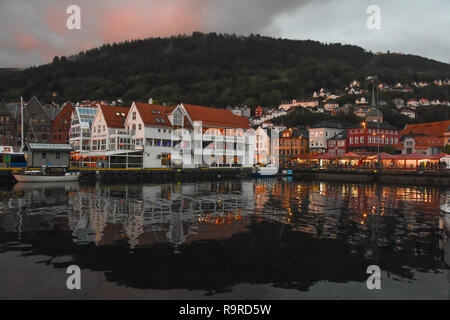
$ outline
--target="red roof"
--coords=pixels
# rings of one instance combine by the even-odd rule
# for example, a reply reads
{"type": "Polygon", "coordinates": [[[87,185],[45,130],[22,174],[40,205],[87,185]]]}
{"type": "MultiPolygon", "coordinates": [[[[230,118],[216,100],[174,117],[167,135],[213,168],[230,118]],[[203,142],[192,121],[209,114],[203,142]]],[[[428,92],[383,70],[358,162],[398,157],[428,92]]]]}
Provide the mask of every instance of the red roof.
{"type": "Polygon", "coordinates": [[[154,126],[168,127],[172,127],[172,125],[167,116],[177,107],[173,106],[165,106],[135,102],[134,103],[145,125],[154,126]]]}
{"type": "Polygon", "coordinates": [[[100,106],[103,116],[108,127],[113,128],[124,128],[124,123],[127,115],[129,111],[129,107],[125,107],[111,106],[104,105],[100,106]]]}
{"type": "Polygon", "coordinates": [[[222,128],[235,128],[250,129],[248,118],[241,116],[234,115],[230,110],[212,108],[208,107],[192,105],[183,103],[183,105],[193,122],[194,121],[202,121],[202,125],[217,127],[222,128]]]}
{"type": "Polygon", "coordinates": [[[425,123],[417,124],[408,124],[405,129],[400,132],[400,135],[417,134],[423,134],[428,136],[443,137],[445,132],[447,132],[450,125],[450,121],[440,121],[438,122],[425,123]]]}

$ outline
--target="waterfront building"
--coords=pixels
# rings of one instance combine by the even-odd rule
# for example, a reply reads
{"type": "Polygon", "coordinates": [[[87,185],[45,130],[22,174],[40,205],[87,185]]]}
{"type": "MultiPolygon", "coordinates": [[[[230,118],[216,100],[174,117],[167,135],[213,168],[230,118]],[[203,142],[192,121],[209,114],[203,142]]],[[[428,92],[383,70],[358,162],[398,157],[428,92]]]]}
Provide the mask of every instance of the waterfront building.
{"type": "MultiPolygon", "coordinates": [[[[29,102],[24,105],[23,123],[24,127],[24,142],[47,143],[51,142],[51,127],[52,121],[58,112],[58,108],[51,106],[43,106],[36,97],[32,97],[29,102]]],[[[20,136],[21,128],[21,115],[15,118],[18,124],[16,127],[18,131],[16,135],[20,136]]]]}
{"type": "Polygon", "coordinates": [[[270,144],[271,146],[270,139],[270,129],[264,129],[260,126],[256,129],[255,133],[255,137],[256,141],[255,150],[254,163],[257,164],[267,164],[269,161],[271,153],[269,152],[271,151],[270,144]]]}
{"type": "Polygon", "coordinates": [[[344,129],[339,133],[334,136],[328,140],[327,145],[327,153],[329,153],[335,155],[342,155],[346,153],[347,153],[348,147],[348,138],[347,129],[344,129]]]}
{"type": "Polygon", "coordinates": [[[248,118],[235,115],[228,110],[218,109],[181,103],[176,110],[181,109],[188,120],[193,126],[193,132],[192,137],[193,145],[192,149],[194,162],[193,166],[198,167],[204,166],[221,167],[252,167],[254,162],[255,138],[255,132],[251,128],[249,124],[248,118]]]}
{"type": "Polygon", "coordinates": [[[125,120],[128,114],[129,108],[125,107],[109,106],[103,105],[97,108],[97,112],[91,126],[91,138],[90,149],[92,152],[101,151],[134,150],[131,146],[132,134],[125,129],[125,120]]]}
{"type": "Polygon", "coordinates": [[[17,130],[17,124],[16,120],[18,107],[16,104],[0,104],[0,144],[4,146],[17,146],[20,140],[20,136],[17,130]]]}
{"type": "Polygon", "coordinates": [[[295,128],[290,128],[279,133],[279,156],[282,163],[284,164],[287,162],[289,163],[300,155],[307,153],[308,145],[308,131],[295,128]]]}
{"type": "Polygon", "coordinates": [[[73,148],[76,153],[90,152],[90,144],[91,125],[94,119],[97,112],[97,107],[76,107],[72,114],[71,121],[71,125],[69,133],[69,141],[73,148]]]}
{"type": "Polygon", "coordinates": [[[385,146],[397,146],[400,140],[399,130],[387,123],[371,122],[364,122],[364,123],[356,125],[348,129],[348,151],[360,154],[364,154],[377,153],[378,151],[382,152],[385,146]]]}
{"type": "Polygon", "coordinates": [[[65,104],[61,110],[51,122],[51,143],[69,143],[70,139],[69,138],[69,134],[71,123],[72,114],[74,110],[73,106],[70,102],[65,104]]]}
{"type": "Polygon", "coordinates": [[[72,146],[69,144],[55,144],[33,143],[26,143],[23,151],[27,151],[27,163],[28,167],[33,167],[38,168],[44,165],[51,167],[69,167],[70,159],[70,153],[72,150],[72,146]]]}
{"type": "Polygon", "coordinates": [[[124,123],[126,131],[130,134],[130,149],[139,150],[143,150],[143,168],[162,168],[171,166],[171,160],[173,131],[175,127],[183,128],[186,126],[191,127],[189,122],[188,124],[180,108],[172,106],[164,106],[137,102],[133,102],[124,123]]]}
{"type": "Polygon", "coordinates": [[[408,154],[417,152],[428,155],[432,155],[441,153],[443,148],[446,144],[450,144],[450,121],[440,121],[438,122],[416,124],[407,124],[404,130],[400,132],[402,148],[402,154],[408,154]]]}
{"type": "Polygon", "coordinates": [[[321,153],[325,153],[327,149],[327,141],[334,136],[339,133],[344,129],[340,124],[326,122],[322,122],[308,129],[309,133],[309,148],[311,152],[321,153]]]}

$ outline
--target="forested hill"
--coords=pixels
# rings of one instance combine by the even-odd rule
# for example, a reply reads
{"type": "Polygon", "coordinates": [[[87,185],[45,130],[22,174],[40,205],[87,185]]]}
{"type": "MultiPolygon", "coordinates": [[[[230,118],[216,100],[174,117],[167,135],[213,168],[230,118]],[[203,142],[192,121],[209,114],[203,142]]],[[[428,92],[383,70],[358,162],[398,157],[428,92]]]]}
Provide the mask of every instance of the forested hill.
{"type": "Polygon", "coordinates": [[[18,71],[0,72],[0,99],[4,101],[15,100],[22,95],[27,99],[35,95],[41,100],[62,102],[67,100],[76,101],[87,99],[112,99],[121,97],[128,101],[135,100],[146,101],[150,97],[159,102],[169,102],[185,101],[198,104],[221,107],[229,105],[254,105],[273,106],[278,105],[282,99],[310,96],[312,92],[321,88],[342,89],[352,80],[362,80],[368,75],[376,75],[387,83],[441,79],[450,77],[450,65],[417,56],[393,54],[374,55],[357,46],[270,38],[256,35],[247,37],[227,35],[195,33],[191,36],[177,36],[169,38],[153,38],[103,46],[69,57],[55,57],[53,63],[18,71]],[[58,92],[56,98],[51,97],[51,92],[58,92]]]}

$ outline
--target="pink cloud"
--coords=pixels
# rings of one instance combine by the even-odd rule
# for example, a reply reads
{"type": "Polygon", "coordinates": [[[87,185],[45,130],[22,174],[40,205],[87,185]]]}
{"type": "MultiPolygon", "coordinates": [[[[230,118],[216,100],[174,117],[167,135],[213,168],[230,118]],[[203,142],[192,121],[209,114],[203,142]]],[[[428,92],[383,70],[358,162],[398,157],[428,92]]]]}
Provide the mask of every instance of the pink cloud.
{"type": "Polygon", "coordinates": [[[37,48],[39,44],[39,43],[34,37],[29,34],[25,33],[17,33],[16,36],[16,42],[18,47],[22,50],[32,50],[37,48]]]}
{"type": "Polygon", "coordinates": [[[137,5],[129,6],[128,3],[106,8],[99,16],[100,24],[98,27],[98,32],[103,41],[110,42],[115,42],[133,39],[150,37],[155,36],[168,36],[181,33],[190,33],[203,27],[203,23],[198,14],[197,5],[192,5],[201,3],[203,1],[182,1],[152,2],[137,1],[137,5]]]}

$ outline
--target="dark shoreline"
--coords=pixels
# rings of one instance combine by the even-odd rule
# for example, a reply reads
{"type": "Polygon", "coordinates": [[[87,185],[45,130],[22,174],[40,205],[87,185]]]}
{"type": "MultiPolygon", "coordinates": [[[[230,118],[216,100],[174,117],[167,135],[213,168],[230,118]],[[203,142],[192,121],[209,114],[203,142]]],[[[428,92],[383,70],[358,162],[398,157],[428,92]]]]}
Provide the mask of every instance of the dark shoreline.
{"type": "MultiPolygon", "coordinates": [[[[250,178],[251,168],[221,168],[199,169],[184,169],[170,168],[168,169],[138,170],[107,170],[103,169],[97,170],[82,170],[82,174],[80,178],[80,182],[90,182],[99,181],[108,183],[151,182],[159,183],[170,182],[185,182],[208,181],[246,179],[250,178]]],[[[330,181],[348,183],[375,183],[413,185],[450,186],[450,172],[442,171],[415,171],[385,170],[378,172],[376,170],[362,169],[345,170],[339,169],[329,169],[295,168],[293,176],[294,180],[309,180],[330,181]]],[[[0,184],[5,185],[11,185],[16,184],[10,170],[0,170],[0,184]]]]}

